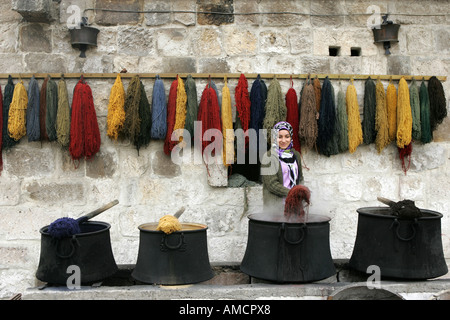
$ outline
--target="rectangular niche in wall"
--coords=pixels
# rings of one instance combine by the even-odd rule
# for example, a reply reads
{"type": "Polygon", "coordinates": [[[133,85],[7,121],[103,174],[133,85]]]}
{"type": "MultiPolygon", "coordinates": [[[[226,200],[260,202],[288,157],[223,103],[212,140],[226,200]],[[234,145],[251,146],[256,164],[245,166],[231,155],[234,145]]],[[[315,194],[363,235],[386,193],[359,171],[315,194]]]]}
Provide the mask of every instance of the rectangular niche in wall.
{"type": "Polygon", "coordinates": [[[361,48],[359,47],[351,47],[350,55],[353,56],[361,56],[361,48]]]}
{"type": "Polygon", "coordinates": [[[340,56],[340,47],[338,46],[329,46],[329,56],[340,56]]]}

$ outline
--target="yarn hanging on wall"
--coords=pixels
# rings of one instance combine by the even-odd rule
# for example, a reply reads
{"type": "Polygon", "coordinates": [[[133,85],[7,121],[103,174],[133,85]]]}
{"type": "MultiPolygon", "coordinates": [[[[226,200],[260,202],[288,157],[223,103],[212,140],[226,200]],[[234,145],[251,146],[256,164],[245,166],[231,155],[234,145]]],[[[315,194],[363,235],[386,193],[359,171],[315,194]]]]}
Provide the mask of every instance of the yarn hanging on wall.
{"type": "Polygon", "coordinates": [[[222,98],[221,117],[222,123],[223,145],[223,163],[225,166],[229,166],[234,163],[234,139],[233,122],[232,115],[231,98],[230,91],[227,85],[227,81],[225,78],[224,85],[222,89],[222,98]]]}
{"type": "Polygon", "coordinates": [[[46,77],[43,82],[40,93],[40,109],[39,113],[40,129],[40,140],[43,141],[48,140],[48,138],[46,128],[46,112],[47,104],[46,100],[47,94],[47,85],[49,78],[50,77],[46,77]]]}
{"type": "Polygon", "coordinates": [[[64,78],[61,78],[58,84],[58,104],[56,124],[57,141],[63,148],[67,148],[69,146],[70,138],[70,108],[67,87],[64,78]]]}
{"type": "Polygon", "coordinates": [[[11,148],[16,145],[20,141],[17,141],[9,136],[8,127],[8,122],[10,106],[13,98],[14,89],[15,85],[14,84],[11,76],[9,75],[7,85],[5,86],[3,104],[3,118],[2,139],[3,149],[6,150],[11,148]]]}
{"type": "Polygon", "coordinates": [[[177,76],[178,80],[177,88],[176,109],[175,122],[174,126],[173,131],[178,139],[170,140],[170,145],[169,149],[171,150],[179,143],[183,141],[183,130],[185,126],[186,114],[186,110],[187,96],[183,80],[177,76]]]}
{"type": "Polygon", "coordinates": [[[409,89],[405,79],[402,77],[399,82],[398,92],[397,113],[397,135],[396,137],[397,141],[397,145],[399,148],[403,148],[410,144],[412,137],[412,114],[410,102],[409,89]]]}
{"type": "Polygon", "coordinates": [[[348,122],[346,106],[345,94],[340,87],[337,97],[337,112],[338,134],[337,144],[338,146],[338,151],[342,153],[348,150],[348,122]]]}
{"type": "Polygon", "coordinates": [[[161,140],[165,139],[166,134],[167,130],[167,105],[164,84],[159,75],[156,75],[155,82],[153,87],[151,111],[152,117],[151,134],[151,138],[161,140]]]}
{"type": "Polygon", "coordinates": [[[324,80],[321,92],[318,125],[318,135],[316,141],[319,153],[328,156],[337,152],[333,150],[333,145],[332,140],[335,132],[336,118],[336,110],[334,96],[334,91],[330,81],[327,76],[324,80]]]}
{"type": "Polygon", "coordinates": [[[355,86],[353,84],[353,78],[351,84],[347,87],[346,98],[348,125],[349,152],[351,153],[355,152],[358,146],[363,142],[363,138],[361,122],[360,118],[359,107],[357,99],[357,94],[355,86]]]}
{"type": "Polygon", "coordinates": [[[0,176],[3,169],[3,165],[2,150],[3,142],[2,144],[3,126],[3,96],[2,91],[0,86],[0,176]]]}
{"type": "Polygon", "coordinates": [[[292,137],[294,149],[301,153],[301,148],[300,141],[298,133],[299,129],[299,113],[297,99],[298,99],[296,91],[293,87],[293,83],[291,78],[291,86],[288,90],[285,97],[286,108],[287,110],[286,121],[292,126],[293,132],[293,137],[292,137]]]}
{"type": "Polygon", "coordinates": [[[425,144],[432,141],[432,134],[430,122],[430,103],[429,99],[428,90],[423,80],[420,88],[419,95],[420,103],[421,137],[421,142],[425,144]]]}
{"type": "Polygon", "coordinates": [[[165,140],[164,145],[164,154],[169,155],[172,150],[171,147],[171,138],[173,130],[175,125],[176,117],[176,110],[177,94],[178,78],[172,82],[169,92],[167,107],[167,128],[165,140]]]}
{"type": "Polygon", "coordinates": [[[313,81],[313,85],[315,94],[316,108],[317,113],[321,112],[320,111],[321,103],[321,95],[322,97],[321,90],[322,90],[321,87],[320,81],[317,76],[316,76],[313,81]]]}
{"type": "Polygon", "coordinates": [[[410,100],[411,109],[412,115],[412,139],[416,141],[419,141],[421,137],[420,110],[420,104],[419,89],[416,83],[416,79],[413,79],[409,88],[410,100]]]}
{"type": "Polygon", "coordinates": [[[250,109],[250,117],[249,128],[254,130],[257,136],[256,143],[256,150],[258,153],[260,147],[259,134],[259,130],[262,129],[265,113],[265,106],[267,95],[267,88],[264,82],[258,73],[257,77],[253,83],[250,92],[250,103],[251,101],[250,109]]]}
{"type": "Polygon", "coordinates": [[[309,149],[311,149],[315,146],[317,138],[318,132],[318,125],[316,117],[317,111],[316,103],[315,96],[316,98],[314,87],[309,78],[304,86],[300,97],[301,101],[299,128],[299,136],[302,147],[309,149]]]}
{"type": "Polygon", "coordinates": [[[386,96],[383,84],[379,78],[376,85],[376,105],[375,124],[376,136],[375,143],[378,153],[379,153],[390,143],[389,132],[387,111],[386,102],[386,96]]]}
{"type": "Polygon", "coordinates": [[[373,80],[369,77],[365,83],[364,96],[363,117],[363,121],[362,125],[363,129],[363,142],[366,144],[370,144],[375,142],[376,137],[375,124],[376,102],[376,86],[373,80]]]}
{"type": "Polygon", "coordinates": [[[39,85],[33,74],[29,84],[27,93],[28,97],[27,115],[26,122],[26,129],[29,142],[36,141],[40,141],[40,132],[39,113],[40,105],[39,107],[40,101],[40,92],[39,85]]]}
{"type": "Polygon", "coordinates": [[[14,89],[13,96],[10,106],[8,120],[8,128],[9,136],[15,140],[18,141],[24,136],[26,135],[26,112],[28,103],[28,99],[27,92],[23,83],[23,81],[19,81],[14,89]]]}
{"type": "Polygon", "coordinates": [[[195,82],[192,75],[188,75],[185,84],[185,89],[187,98],[186,107],[186,111],[185,128],[190,134],[192,140],[194,136],[194,123],[197,119],[198,114],[198,110],[197,91],[195,82]]]}
{"type": "Polygon", "coordinates": [[[77,161],[83,158],[90,161],[100,149],[101,140],[96,113],[93,100],[92,91],[89,85],[85,82],[83,77],[81,77],[74,89],[71,112],[71,121],[70,138],[69,151],[73,160],[77,161]]]}
{"type": "Polygon", "coordinates": [[[279,81],[275,78],[273,78],[269,86],[267,93],[267,98],[265,108],[265,116],[263,122],[263,129],[266,129],[269,134],[276,123],[286,120],[287,111],[284,99],[279,81]]]}
{"type": "Polygon", "coordinates": [[[428,85],[428,92],[430,104],[430,124],[432,132],[436,130],[438,125],[442,123],[444,118],[447,117],[447,111],[445,94],[441,82],[437,79],[438,78],[434,76],[429,79],[428,85]]]}
{"type": "Polygon", "coordinates": [[[47,84],[46,93],[46,120],[45,120],[47,136],[49,141],[54,141],[57,139],[56,128],[56,123],[58,103],[58,87],[55,81],[50,77],[47,84]]]}
{"type": "Polygon", "coordinates": [[[150,104],[147,97],[145,90],[144,84],[140,80],[140,89],[141,91],[139,105],[139,119],[140,125],[139,134],[135,137],[134,144],[136,147],[139,155],[139,149],[146,146],[149,144],[151,137],[151,115],[150,104]]]}
{"type": "Polygon", "coordinates": [[[244,74],[241,74],[237,85],[235,89],[235,99],[237,114],[239,118],[241,126],[244,132],[245,138],[245,148],[247,151],[249,140],[248,135],[248,131],[250,120],[250,111],[251,103],[249,94],[248,89],[248,82],[244,74]]]}
{"type": "Polygon", "coordinates": [[[389,137],[390,141],[395,141],[396,137],[397,129],[397,92],[395,86],[394,86],[391,81],[388,85],[386,92],[386,101],[388,120],[389,137]]]}
{"type": "Polygon", "coordinates": [[[127,88],[124,106],[125,114],[125,118],[121,134],[123,138],[127,139],[135,145],[135,143],[139,135],[140,131],[140,127],[139,106],[141,98],[141,90],[140,79],[138,75],[135,75],[131,80],[127,88]]]}
{"type": "Polygon", "coordinates": [[[125,121],[125,111],[124,107],[125,103],[125,92],[121,78],[120,74],[118,74],[112,87],[110,93],[108,106],[107,121],[107,136],[113,140],[117,140],[122,129],[125,121]]]}

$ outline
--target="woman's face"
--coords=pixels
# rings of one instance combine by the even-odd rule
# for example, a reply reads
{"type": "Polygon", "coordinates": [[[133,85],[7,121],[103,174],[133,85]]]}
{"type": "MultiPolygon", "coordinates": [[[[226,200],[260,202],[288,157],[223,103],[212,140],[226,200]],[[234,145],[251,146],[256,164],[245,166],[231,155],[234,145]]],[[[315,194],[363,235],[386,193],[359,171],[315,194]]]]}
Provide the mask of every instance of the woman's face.
{"type": "Polygon", "coordinates": [[[292,139],[290,134],[288,130],[280,130],[278,134],[278,142],[279,148],[283,149],[283,150],[287,148],[289,145],[292,139]]]}

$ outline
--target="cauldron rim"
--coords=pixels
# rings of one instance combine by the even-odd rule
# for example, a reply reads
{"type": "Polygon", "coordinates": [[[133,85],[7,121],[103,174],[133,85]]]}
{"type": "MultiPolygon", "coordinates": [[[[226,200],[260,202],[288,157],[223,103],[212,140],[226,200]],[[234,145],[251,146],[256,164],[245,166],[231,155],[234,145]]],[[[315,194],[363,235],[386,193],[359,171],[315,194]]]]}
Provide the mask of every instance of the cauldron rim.
{"type": "MultiPolygon", "coordinates": [[[[171,232],[174,234],[186,233],[197,232],[203,231],[208,229],[207,225],[199,223],[183,222],[180,224],[183,226],[187,225],[194,226],[200,227],[199,228],[191,230],[191,229],[182,230],[171,232]]],[[[158,224],[157,222],[151,222],[147,223],[144,223],[138,226],[138,229],[142,232],[155,233],[159,233],[164,234],[164,232],[159,230],[156,230],[156,227],[158,224]],[[145,229],[143,228],[146,226],[154,226],[155,230],[145,229]]]]}
{"type": "Polygon", "coordinates": [[[325,215],[315,214],[309,214],[307,218],[307,221],[290,221],[285,218],[284,215],[279,214],[277,217],[281,218],[278,221],[272,218],[274,218],[274,217],[267,214],[260,213],[256,213],[254,214],[250,214],[248,215],[248,219],[250,220],[269,223],[274,223],[278,224],[282,223],[295,225],[302,224],[309,224],[328,223],[331,219],[331,218],[325,215]],[[270,217],[273,219],[266,219],[264,218],[269,218],[270,217]]]}
{"type": "MultiPolygon", "coordinates": [[[[390,211],[390,207],[374,206],[372,207],[365,207],[359,208],[356,210],[359,214],[367,216],[382,218],[391,219],[400,219],[411,220],[411,218],[405,217],[400,217],[390,214],[385,213],[385,214],[373,212],[374,211],[383,211],[387,212],[390,211]]],[[[441,219],[444,215],[436,211],[425,209],[418,209],[422,212],[428,215],[416,218],[420,220],[441,219]]]]}
{"type": "MultiPolygon", "coordinates": [[[[85,225],[100,225],[105,227],[98,230],[97,230],[89,232],[85,232],[79,233],[74,236],[78,237],[81,237],[95,235],[95,234],[104,232],[110,229],[112,227],[109,223],[101,221],[88,221],[83,223],[85,225]]],[[[51,236],[47,231],[49,226],[49,225],[42,227],[39,231],[42,235],[51,236]]]]}

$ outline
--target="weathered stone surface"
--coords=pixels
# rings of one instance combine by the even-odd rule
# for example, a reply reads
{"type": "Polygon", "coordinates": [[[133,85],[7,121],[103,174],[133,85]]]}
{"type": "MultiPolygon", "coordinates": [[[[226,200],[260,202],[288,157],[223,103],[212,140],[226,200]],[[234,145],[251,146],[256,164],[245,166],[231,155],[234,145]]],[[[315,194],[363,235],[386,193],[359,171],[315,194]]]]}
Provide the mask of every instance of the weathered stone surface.
{"type": "Polygon", "coordinates": [[[96,0],[96,7],[99,8],[113,10],[118,10],[118,12],[108,11],[103,11],[101,10],[97,11],[95,18],[95,22],[100,25],[127,25],[125,24],[136,25],[142,21],[142,14],[135,11],[142,11],[143,7],[143,0],[96,0]],[[129,12],[119,12],[121,11],[131,11],[129,12]]]}
{"type": "Polygon", "coordinates": [[[209,12],[207,13],[197,13],[197,23],[201,25],[216,25],[229,24],[234,22],[234,15],[232,14],[234,11],[233,4],[233,0],[211,0],[206,3],[200,0],[197,0],[197,12],[209,12]],[[223,13],[221,14],[217,14],[214,12],[223,13]]]}
{"type": "Polygon", "coordinates": [[[12,0],[11,3],[12,9],[20,13],[25,20],[35,22],[50,22],[58,19],[59,9],[55,2],[51,0],[37,0],[33,1],[21,0],[12,0]]]}
{"type": "Polygon", "coordinates": [[[170,156],[165,155],[163,151],[159,151],[155,152],[154,157],[152,160],[151,164],[153,172],[158,175],[166,177],[171,178],[178,176],[181,174],[181,170],[179,166],[175,164],[171,161],[170,156]]]}
{"type": "Polygon", "coordinates": [[[47,26],[42,24],[34,23],[20,27],[20,47],[21,51],[28,52],[46,52],[48,53],[52,51],[51,36],[51,29],[47,26]]]}
{"type": "Polygon", "coordinates": [[[34,53],[27,53],[24,59],[27,71],[30,72],[56,73],[64,73],[68,71],[67,66],[66,56],[61,54],[56,54],[34,53]]]}
{"type": "Polygon", "coordinates": [[[311,25],[314,27],[331,27],[336,28],[341,26],[344,24],[345,16],[344,18],[345,10],[342,1],[334,1],[320,0],[318,1],[311,1],[311,25]]]}
{"type": "Polygon", "coordinates": [[[155,11],[155,13],[147,12],[144,14],[145,24],[149,26],[157,26],[166,24],[170,22],[171,18],[171,3],[164,1],[153,1],[149,3],[147,1],[144,6],[144,11],[155,11]]]}
{"type": "Polygon", "coordinates": [[[195,51],[197,55],[202,56],[216,56],[221,54],[222,52],[221,35],[219,31],[211,28],[205,29],[200,29],[198,33],[195,37],[195,51]]]}
{"type": "Polygon", "coordinates": [[[172,3],[172,7],[174,12],[173,17],[174,21],[182,24],[188,26],[195,25],[196,21],[196,16],[195,12],[196,8],[196,4],[194,1],[188,0],[179,0],[172,3]]]}
{"type": "Polygon", "coordinates": [[[387,62],[387,72],[388,74],[399,75],[406,75],[410,74],[410,57],[408,56],[389,56],[387,62]]]}
{"type": "Polygon", "coordinates": [[[283,0],[279,1],[262,1],[259,3],[260,7],[260,12],[268,13],[262,16],[262,25],[267,26],[272,26],[299,25],[306,25],[309,21],[310,5],[309,1],[304,1],[302,0],[298,1],[283,0]],[[285,14],[282,12],[295,13],[293,14],[285,14]]]}
{"type": "Polygon", "coordinates": [[[101,149],[95,156],[92,160],[86,162],[86,176],[96,179],[107,178],[113,177],[117,169],[117,157],[116,153],[108,150],[101,149]]]}
{"type": "Polygon", "coordinates": [[[190,56],[192,53],[191,43],[188,39],[188,34],[185,28],[174,28],[172,29],[159,29],[156,35],[157,39],[157,48],[159,53],[163,56],[174,56],[179,57],[190,56]]]}
{"type": "Polygon", "coordinates": [[[156,45],[154,39],[154,30],[148,28],[138,27],[132,27],[130,28],[121,28],[118,33],[118,44],[117,42],[118,49],[118,53],[123,54],[142,56],[150,55],[155,53],[155,47],[156,45]]]}
{"type": "Polygon", "coordinates": [[[231,69],[226,58],[206,58],[204,59],[199,59],[198,72],[201,73],[226,73],[231,72],[231,69]]]}
{"type": "Polygon", "coordinates": [[[256,34],[248,29],[231,27],[224,30],[224,46],[225,50],[228,55],[242,55],[244,54],[249,55],[257,53],[258,40],[256,34]]]}
{"type": "Polygon", "coordinates": [[[54,205],[75,202],[79,202],[83,203],[85,195],[84,187],[83,183],[65,182],[67,183],[48,181],[41,181],[39,182],[33,182],[24,184],[23,188],[27,197],[29,201],[35,202],[43,204],[50,204],[54,205]]]}
{"type": "Polygon", "coordinates": [[[196,72],[196,62],[195,58],[186,57],[166,57],[168,58],[163,58],[161,61],[160,72],[175,73],[189,73],[196,72]]]}
{"type": "Polygon", "coordinates": [[[6,168],[8,174],[19,177],[40,177],[52,175],[55,169],[55,157],[50,148],[35,149],[16,146],[6,152],[6,168]]]}
{"type": "Polygon", "coordinates": [[[288,38],[285,30],[280,30],[275,32],[273,31],[265,31],[260,33],[259,37],[260,41],[259,45],[261,53],[267,53],[286,54],[290,51],[288,38]]]}

